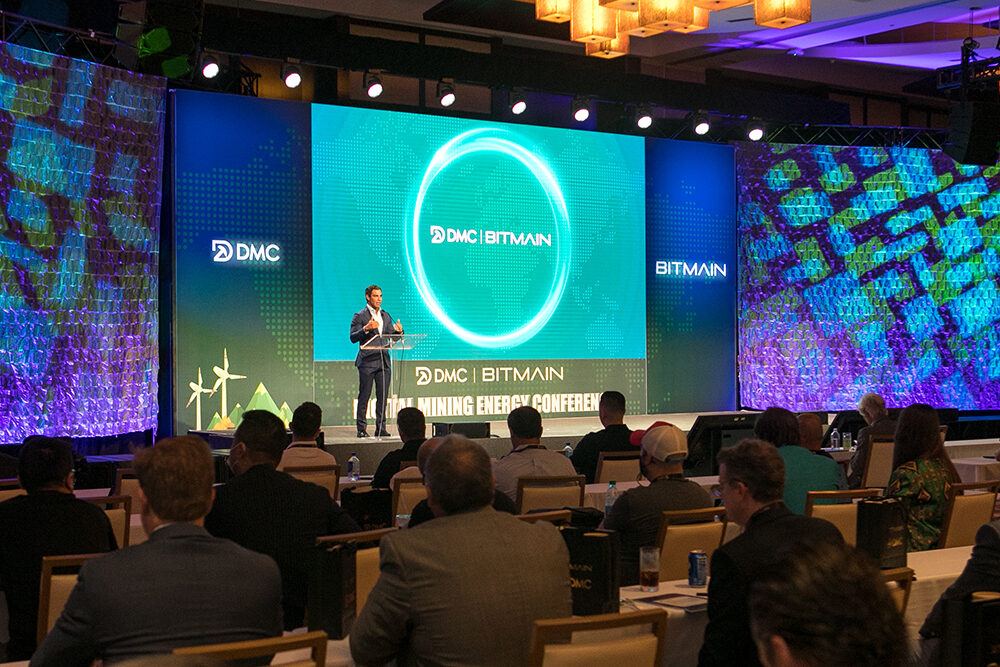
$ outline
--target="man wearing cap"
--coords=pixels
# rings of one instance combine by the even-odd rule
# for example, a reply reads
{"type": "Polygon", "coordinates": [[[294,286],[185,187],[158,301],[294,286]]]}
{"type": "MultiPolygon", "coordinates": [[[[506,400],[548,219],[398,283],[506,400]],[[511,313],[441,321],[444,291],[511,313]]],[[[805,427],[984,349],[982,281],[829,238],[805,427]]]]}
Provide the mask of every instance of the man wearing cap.
{"type": "Polygon", "coordinates": [[[701,486],[682,477],[682,464],[687,455],[686,435],[677,427],[666,422],[656,422],[648,430],[632,432],[633,442],[640,445],[640,471],[651,484],[628,490],[616,501],[604,523],[604,528],[619,531],[621,550],[621,586],[638,584],[639,550],[641,546],[655,546],[663,511],[688,510],[712,507],[712,498],[701,486]]]}

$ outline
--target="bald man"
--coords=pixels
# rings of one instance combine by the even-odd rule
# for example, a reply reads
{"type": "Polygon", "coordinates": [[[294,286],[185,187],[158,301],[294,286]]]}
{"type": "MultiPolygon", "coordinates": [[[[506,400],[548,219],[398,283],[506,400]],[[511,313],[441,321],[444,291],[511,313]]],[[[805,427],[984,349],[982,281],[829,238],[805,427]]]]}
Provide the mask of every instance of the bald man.
{"type": "MultiPolygon", "coordinates": [[[[432,454],[445,438],[435,437],[427,440],[420,446],[417,455],[417,464],[423,476],[426,464],[432,454]]],[[[412,510],[408,526],[411,528],[434,518],[434,515],[429,506],[426,499],[422,499],[412,510]]],[[[505,494],[495,489],[492,506],[495,510],[512,514],[516,514],[516,504],[505,494]]]]}

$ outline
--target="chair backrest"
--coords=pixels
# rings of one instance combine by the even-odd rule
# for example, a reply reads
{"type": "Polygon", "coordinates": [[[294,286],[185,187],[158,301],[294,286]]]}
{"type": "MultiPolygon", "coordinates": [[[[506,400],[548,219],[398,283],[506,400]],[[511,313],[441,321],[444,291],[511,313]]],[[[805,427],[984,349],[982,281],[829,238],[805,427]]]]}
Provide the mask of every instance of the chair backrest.
{"type": "Polygon", "coordinates": [[[602,667],[612,664],[626,664],[632,667],[658,667],[662,661],[665,645],[667,614],[664,610],[655,609],[622,614],[615,613],[585,617],[535,620],[531,640],[528,665],[532,667],[602,667]],[[608,637],[608,633],[592,632],[631,627],[639,633],[608,637]],[[575,633],[591,632],[591,640],[578,635],[575,643],[569,643],[575,633]],[[640,631],[647,625],[650,629],[646,632],[640,631]]]}
{"type": "Polygon", "coordinates": [[[710,561],[714,550],[722,544],[726,527],[726,511],[724,507],[713,507],[698,510],[664,511],[662,515],[657,543],[660,548],[660,581],[667,581],[686,577],[688,572],[688,556],[691,551],[697,549],[704,550],[710,561]]]}
{"type": "Polygon", "coordinates": [[[611,481],[622,482],[635,480],[640,476],[639,457],[638,449],[634,452],[621,451],[611,452],[600,452],[595,475],[595,483],[606,484],[611,481]]]}
{"type": "Polygon", "coordinates": [[[569,476],[530,476],[518,478],[516,506],[519,514],[525,514],[531,510],[538,509],[560,508],[566,506],[583,506],[586,480],[584,475],[571,475],[569,476]]]}
{"type": "Polygon", "coordinates": [[[840,502],[836,504],[816,504],[818,500],[823,502],[842,501],[852,501],[856,499],[881,496],[882,489],[859,489],[855,490],[831,491],[809,491],[806,496],[805,515],[824,519],[835,525],[841,533],[845,541],[852,546],[856,544],[857,530],[857,504],[853,502],[840,502]]]}
{"type": "Polygon", "coordinates": [[[536,512],[516,515],[516,518],[529,523],[533,523],[541,521],[546,521],[558,525],[570,524],[573,513],[568,509],[561,510],[555,510],[536,512]]]}
{"type": "Polygon", "coordinates": [[[379,552],[378,543],[383,535],[394,532],[397,528],[386,528],[367,531],[320,537],[316,540],[317,545],[354,543],[365,548],[358,548],[355,553],[356,581],[356,613],[360,614],[367,598],[379,577],[379,552]]]}
{"type": "Polygon", "coordinates": [[[81,554],[43,557],[40,582],[37,633],[37,641],[39,645],[58,619],[72,590],[76,584],[78,572],[83,563],[92,558],[103,555],[98,553],[95,554],[81,554]]]}
{"type": "Polygon", "coordinates": [[[428,494],[421,478],[396,477],[392,480],[393,492],[392,504],[394,517],[399,514],[410,514],[415,506],[422,500],[426,499],[428,494]]]}
{"type": "Polygon", "coordinates": [[[938,547],[943,548],[974,545],[975,534],[982,525],[991,521],[996,501],[999,481],[992,481],[951,485],[938,547]]]}
{"type": "Polygon", "coordinates": [[[315,484],[326,488],[330,494],[331,498],[335,499],[339,498],[340,464],[328,464],[326,465],[302,466],[289,466],[284,468],[284,471],[297,479],[315,484]]]}
{"type": "Polygon", "coordinates": [[[16,496],[25,494],[26,492],[20,485],[18,478],[11,478],[9,479],[0,479],[0,502],[1,502],[16,496]]]}
{"type": "Polygon", "coordinates": [[[883,569],[881,573],[884,581],[889,588],[891,596],[901,615],[905,615],[911,588],[914,572],[911,568],[905,567],[883,569]]]}
{"type": "Polygon", "coordinates": [[[892,436],[873,436],[870,441],[868,457],[862,479],[862,488],[887,488],[893,468],[893,457],[894,441],[892,436]]]}
{"type": "Polygon", "coordinates": [[[177,648],[172,651],[176,655],[205,655],[222,662],[273,655],[277,653],[302,649],[308,649],[311,657],[290,662],[280,661],[286,667],[325,667],[328,637],[324,631],[314,631],[303,634],[295,634],[264,639],[177,648]]]}
{"type": "Polygon", "coordinates": [[[127,547],[129,543],[132,509],[132,498],[126,495],[121,496],[113,496],[84,499],[88,502],[102,506],[110,522],[119,548],[127,547]]]}
{"type": "Polygon", "coordinates": [[[132,499],[133,507],[138,509],[140,506],[139,494],[140,484],[135,470],[130,468],[117,468],[115,471],[115,482],[110,495],[114,496],[129,495],[132,499]]]}
{"type": "Polygon", "coordinates": [[[401,460],[399,463],[399,472],[411,467],[417,468],[417,462],[414,458],[413,460],[401,460]]]}

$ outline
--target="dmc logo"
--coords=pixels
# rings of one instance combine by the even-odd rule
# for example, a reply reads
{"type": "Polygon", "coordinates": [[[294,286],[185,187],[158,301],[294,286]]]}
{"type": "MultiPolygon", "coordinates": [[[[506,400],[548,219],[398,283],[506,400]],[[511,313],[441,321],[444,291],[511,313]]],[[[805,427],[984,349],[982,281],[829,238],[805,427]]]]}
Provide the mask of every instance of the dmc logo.
{"type": "Polygon", "coordinates": [[[445,230],[441,226],[434,225],[430,226],[431,238],[431,244],[439,244],[444,242],[445,238],[445,230]]]}
{"type": "Polygon", "coordinates": [[[468,373],[467,369],[463,367],[450,369],[437,368],[433,369],[421,366],[415,367],[416,383],[419,386],[424,386],[433,383],[437,384],[442,383],[464,383],[468,381],[468,373]]]}
{"type": "Polygon", "coordinates": [[[276,244],[258,244],[239,242],[234,244],[229,241],[214,239],[212,243],[213,261],[219,263],[229,262],[234,259],[241,262],[246,261],[253,261],[274,263],[280,261],[280,247],[276,244]]]}
{"type": "Polygon", "coordinates": [[[223,240],[212,240],[213,262],[227,262],[231,260],[233,255],[233,247],[230,242],[223,240]]]}

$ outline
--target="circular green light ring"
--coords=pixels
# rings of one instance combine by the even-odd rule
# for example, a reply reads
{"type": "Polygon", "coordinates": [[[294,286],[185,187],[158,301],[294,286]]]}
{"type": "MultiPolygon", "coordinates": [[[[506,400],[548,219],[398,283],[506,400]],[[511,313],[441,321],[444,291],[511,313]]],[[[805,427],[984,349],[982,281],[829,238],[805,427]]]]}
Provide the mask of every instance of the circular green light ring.
{"type": "Polygon", "coordinates": [[[571,238],[567,206],[557,181],[547,166],[536,156],[518,144],[496,134],[507,134],[501,131],[485,129],[467,132],[454,138],[442,146],[434,155],[426,171],[417,194],[410,234],[404,235],[407,241],[407,260],[411,275],[425,303],[437,319],[463,340],[478,347],[493,348],[516,346],[530,339],[548,322],[560,302],[565,290],[571,259],[571,238]],[[556,240],[558,252],[558,266],[546,301],[536,315],[518,329],[504,334],[491,336],[479,334],[459,325],[444,311],[430,287],[424,268],[421,254],[419,228],[422,205],[428,189],[438,175],[455,160],[475,152],[496,152],[514,158],[527,168],[538,181],[547,196],[556,224],[556,240]]]}

